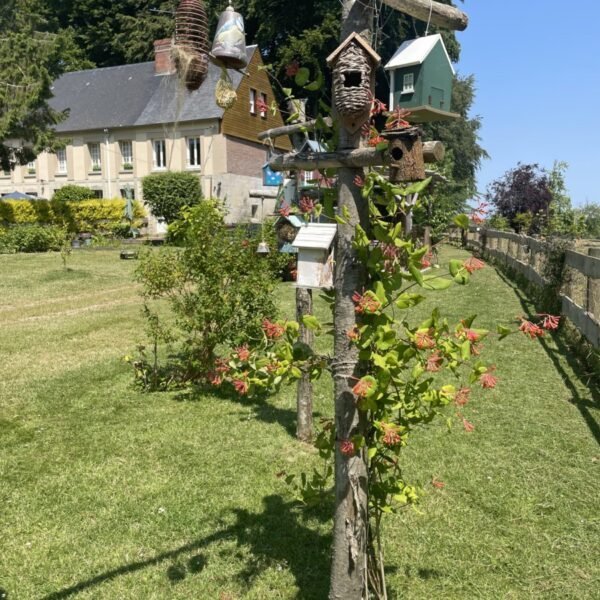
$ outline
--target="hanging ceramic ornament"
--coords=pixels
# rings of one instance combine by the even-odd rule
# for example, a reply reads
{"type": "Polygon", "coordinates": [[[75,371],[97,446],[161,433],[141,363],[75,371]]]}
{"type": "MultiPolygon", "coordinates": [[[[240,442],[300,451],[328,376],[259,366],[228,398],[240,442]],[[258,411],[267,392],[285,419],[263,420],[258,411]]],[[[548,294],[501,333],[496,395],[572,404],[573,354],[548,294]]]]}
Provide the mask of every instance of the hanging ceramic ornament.
{"type": "Polygon", "coordinates": [[[244,21],[242,16],[234,10],[230,0],[229,6],[220,16],[212,48],[211,56],[218,65],[230,69],[234,69],[238,70],[246,67],[248,63],[246,48],[244,21]]]}
{"type": "Polygon", "coordinates": [[[208,71],[208,50],[209,46],[208,31],[208,20],[206,10],[202,0],[181,0],[176,11],[175,20],[175,41],[173,49],[173,55],[178,74],[190,91],[198,89],[206,78],[208,71]]]}

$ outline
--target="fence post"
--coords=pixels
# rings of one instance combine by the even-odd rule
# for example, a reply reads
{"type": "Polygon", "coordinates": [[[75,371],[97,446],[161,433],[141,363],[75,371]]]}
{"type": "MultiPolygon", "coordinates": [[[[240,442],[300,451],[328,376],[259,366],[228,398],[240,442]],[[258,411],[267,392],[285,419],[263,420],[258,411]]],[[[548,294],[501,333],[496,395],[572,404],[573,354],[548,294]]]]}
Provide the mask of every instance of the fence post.
{"type": "MultiPolygon", "coordinates": [[[[587,312],[593,315],[596,321],[600,322],[600,279],[594,279],[587,277],[587,312]]],[[[600,258],[600,248],[590,248],[588,251],[589,256],[597,258],[600,258]]]]}

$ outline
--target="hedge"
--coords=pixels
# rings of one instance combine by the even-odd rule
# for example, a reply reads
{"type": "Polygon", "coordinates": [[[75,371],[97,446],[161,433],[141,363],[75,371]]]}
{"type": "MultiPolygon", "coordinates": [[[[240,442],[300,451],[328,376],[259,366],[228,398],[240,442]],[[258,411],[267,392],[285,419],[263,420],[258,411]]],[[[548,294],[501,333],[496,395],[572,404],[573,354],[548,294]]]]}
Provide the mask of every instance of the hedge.
{"type": "Polygon", "coordinates": [[[165,172],[145,176],[142,181],[144,199],[156,217],[162,217],[170,224],[179,218],[183,207],[195,205],[203,198],[199,178],[194,173],[180,172],[165,172]]]}
{"type": "MultiPolygon", "coordinates": [[[[69,229],[74,232],[104,230],[110,230],[112,226],[123,221],[126,201],[122,199],[113,199],[107,200],[95,199],[91,200],[60,202],[49,202],[45,200],[6,200],[0,201],[0,224],[5,225],[38,224],[47,224],[68,225],[69,229]]],[[[139,219],[146,215],[140,202],[134,202],[134,218],[139,219]]]]}
{"type": "Polygon", "coordinates": [[[65,239],[65,234],[64,229],[58,226],[45,226],[33,224],[23,224],[19,225],[14,225],[7,228],[0,227],[0,253],[34,252],[59,251],[65,239]]]}

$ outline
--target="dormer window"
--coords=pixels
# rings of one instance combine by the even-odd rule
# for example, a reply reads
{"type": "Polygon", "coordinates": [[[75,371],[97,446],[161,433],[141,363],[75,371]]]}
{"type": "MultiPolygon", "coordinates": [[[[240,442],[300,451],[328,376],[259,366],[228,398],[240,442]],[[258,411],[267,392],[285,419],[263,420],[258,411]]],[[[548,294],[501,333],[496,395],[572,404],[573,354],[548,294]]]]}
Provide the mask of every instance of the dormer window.
{"type": "Polygon", "coordinates": [[[409,74],[404,74],[403,79],[403,83],[402,94],[414,93],[414,73],[407,73],[409,74]]]}

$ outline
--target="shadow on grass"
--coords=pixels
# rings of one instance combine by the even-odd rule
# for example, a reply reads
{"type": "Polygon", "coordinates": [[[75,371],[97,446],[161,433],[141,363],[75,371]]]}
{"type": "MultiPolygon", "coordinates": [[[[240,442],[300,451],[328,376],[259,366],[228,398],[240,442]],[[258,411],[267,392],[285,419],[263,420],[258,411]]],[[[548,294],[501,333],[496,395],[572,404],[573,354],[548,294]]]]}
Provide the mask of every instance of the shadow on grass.
{"type": "MultiPolygon", "coordinates": [[[[330,536],[321,534],[305,525],[302,520],[305,513],[292,502],[285,502],[279,495],[270,495],[263,498],[263,510],[257,514],[241,509],[232,510],[236,523],[221,531],[145,560],[127,564],[94,576],[71,586],[45,596],[42,600],[59,600],[67,598],[119,577],[170,561],[171,563],[166,570],[166,577],[173,586],[190,576],[199,576],[209,564],[208,556],[197,552],[221,541],[235,541],[240,548],[249,549],[252,557],[237,575],[238,581],[249,590],[257,578],[267,569],[290,570],[299,589],[296,600],[315,600],[327,597],[330,536]]],[[[320,507],[317,512],[311,511],[311,516],[316,517],[321,521],[331,518],[330,507],[320,507]]],[[[219,573],[211,573],[212,580],[219,573]]]]}
{"type": "MultiPolygon", "coordinates": [[[[553,335],[553,339],[556,344],[558,351],[550,347],[546,339],[540,337],[539,342],[563,380],[572,396],[570,402],[576,406],[596,440],[600,445],[600,424],[592,413],[590,409],[600,409],[600,392],[594,380],[590,386],[590,375],[586,373],[581,362],[575,355],[572,349],[568,347],[559,335],[553,335]],[[564,369],[562,360],[566,361],[580,384],[588,389],[591,400],[583,396],[571,379],[571,374],[564,369]]],[[[533,317],[534,304],[518,286],[515,282],[511,281],[500,269],[496,268],[498,274],[505,284],[513,289],[527,317],[533,317]]]]}
{"type": "MultiPolygon", "coordinates": [[[[208,394],[219,399],[228,401],[244,410],[238,411],[240,421],[246,421],[252,419],[256,419],[269,424],[278,424],[285,429],[290,436],[296,437],[297,417],[297,412],[291,409],[276,407],[266,396],[250,398],[240,396],[233,391],[226,388],[213,388],[200,387],[182,392],[176,396],[174,400],[185,402],[192,402],[201,401],[204,395],[208,394]]],[[[313,411],[313,421],[317,422],[322,413],[313,411]]]]}

